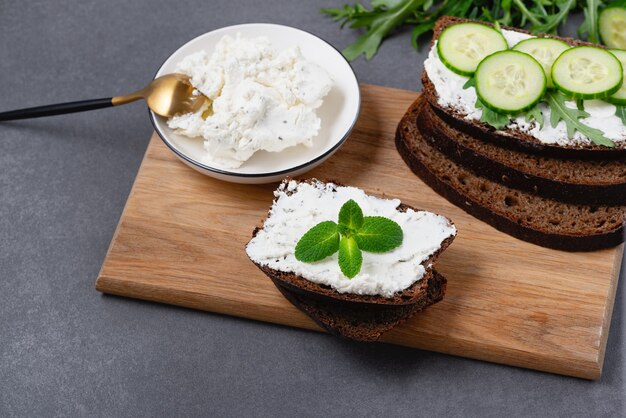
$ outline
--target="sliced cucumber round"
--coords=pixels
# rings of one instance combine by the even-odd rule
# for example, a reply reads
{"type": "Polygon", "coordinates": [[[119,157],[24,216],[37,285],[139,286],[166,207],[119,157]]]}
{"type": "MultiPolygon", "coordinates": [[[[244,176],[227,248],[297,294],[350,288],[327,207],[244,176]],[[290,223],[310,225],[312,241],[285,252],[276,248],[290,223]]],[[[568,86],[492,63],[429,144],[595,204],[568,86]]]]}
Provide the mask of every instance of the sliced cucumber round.
{"type": "Polygon", "coordinates": [[[448,27],[440,34],[437,44],[437,52],[439,57],[446,67],[457,74],[465,76],[470,76],[474,74],[479,63],[487,56],[495,52],[508,49],[508,45],[502,34],[493,28],[482,24],[468,22],[456,24],[448,27]]]}
{"type": "Polygon", "coordinates": [[[603,43],[611,48],[626,49],[626,7],[608,7],[600,13],[598,20],[599,32],[603,43]]]}
{"type": "Polygon", "coordinates": [[[494,53],[480,62],[475,73],[477,94],[485,106],[499,113],[514,114],[530,109],[539,102],[545,92],[547,83],[545,73],[540,63],[528,54],[517,51],[508,50],[494,53]]]}
{"type": "Polygon", "coordinates": [[[618,105],[626,105],[626,50],[621,50],[614,49],[609,51],[621,62],[623,70],[623,76],[624,80],[621,87],[617,92],[610,96],[606,98],[606,101],[618,105]]]}
{"type": "Polygon", "coordinates": [[[554,84],[559,90],[576,99],[603,99],[613,94],[621,87],[623,79],[622,65],[616,57],[608,51],[600,48],[585,46],[570,48],[562,53],[553,64],[551,76],[554,84]]]}
{"type": "Polygon", "coordinates": [[[515,45],[513,49],[530,55],[538,61],[543,67],[547,80],[547,87],[552,88],[554,87],[551,76],[551,69],[554,62],[561,54],[561,53],[570,48],[570,45],[560,40],[552,38],[531,38],[522,41],[515,45]]]}

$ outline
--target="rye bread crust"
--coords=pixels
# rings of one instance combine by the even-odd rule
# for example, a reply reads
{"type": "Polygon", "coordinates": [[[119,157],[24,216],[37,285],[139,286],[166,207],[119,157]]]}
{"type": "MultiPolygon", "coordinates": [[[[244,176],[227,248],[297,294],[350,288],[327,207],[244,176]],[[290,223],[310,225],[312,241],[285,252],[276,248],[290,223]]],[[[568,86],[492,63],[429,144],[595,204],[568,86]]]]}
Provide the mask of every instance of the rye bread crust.
{"type": "Polygon", "coordinates": [[[436,114],[425,99],[419,98],[407,112],[414,114],[421,131],[429,142],[449,158],[478,174],[504,185],[546,197],[579,204],[620,205],[626,204],[626,156],[620,159],[596,160],[557,159],[499,147],[489,142],[485,142],[450,127],[436,114]]]}
{"type": "MultiPolygon", "coordinates": [[[[383,305],[391,306],[410,305],[423,297],[423,293],[427,286],[427,280],[431,274],[431,267],[440,255],[455,239],[455,234],[442,242],[440,248],[426,260],[421,263],[426,269],[425,276],[406,289],[389,298],[381,296],[365,295],[360,295],[348,293],[340,293],[329,286],[312,282],[300,276],[291,273],[279,271],[253,261],[256,266],[274,281],[278,281],[283,287],[296,294],[315,300],[353,305],[361,307],[383,305]]],[[[403,212],[409,209],[416,211],[420,210],[404,204],[400,204],[397,210],[403,212]]],[[[258,227],[252,233],[253,239],[262,228],[258,227]]],[[[319,181],[315,179],[308,179],[301,182],[311,183],[319,181]]],[[[292,179],[286,178],[281,184],[287,183],[292,179]]],[[[328,182],[338,186],[342,184],[332,181],[328,182]]],[[[454,225],[452,221],[448,219],[449,225],[454,225]]]]}
{"type": "MultiPolygon", "coordinates": [[[[618,158],[626,156],[626,142],[618,143],[615,148],[609,148],[593,144],[563,146],[555,144],[545,144],[534,137],[518,130],[507,128],[500,130],[496,130],[492,127],[478,121],[471,121],[465,120],[462,114],[452,107],[445,107],[439,104],[436,90],[425,69],[422,74],[423,94],[441,118],[453,127],[468,134],[507,148],[518,149],[528,152],[565,158],[593,158],[597,159],[618,158]]],[[[433,32],[433,37],[430,45],[431,49],[442,31],[447,27],[454,24],[464,22],[478,22],[489,26],[493,24],[475,20],[445,16],[437,20],[433,32]]],[[[589,45],[604,48],[604,46],[581,41],[570,38],[564,38],[548,34],[540,34],[539,37],[548,37],[561,40],[573,46],[589,45]]],[[[526,33],[531,33],[517,28],[502,26],[503,29],[526,33]]]]}
{"type": "MultiPolygon", "coordinates": [[[[400,154],[411,170],[433,189],[451,202],[477,218],[512,236],[546,247],[570,251],[591,251],[615,246],[623,242],[625,216],[623,207],[603,208],[607,212],[613,214],[606,219],[599,219],[603,224],[596,229],[588,226],[584,232],[557,233],[558,229],[552,226],[547,219],[543,228],[532,228],[517,212],[503,213],[500,207],[495,204],[502,196],[497,197],[493,194],[497,191],[504,195],[508,195],[506,186],[478,176],[449,159],[426,140],[416,123],[420,111],[417,106],[417,116],[414,111],[407,112],[398,126],[396,134],[396,146],[400,154]],[[438,167],[445,164],[456,169],[460,178],[477,180],[486,190],[472,190],[472,197],[450,178],[446,179],[436,173],[438,167]],[[478,199],[479,195],[489,197],[481,204],[478,199]]],[[[539,213],[546,217],[545,200],[525,192],[514,192],[526,200],[533,202],[539,213]]],[[[563,210],[564,214],[549,214],[556,219],[557,224],[570,222],[567,210],[563,210]]],[[[569,208],[558,202],[550,202],[562,209],[570,209],[574,213],[577,209],[574,204],[569,208]]]]}
{"type": "Polygon", "coordinates": [[[382,334],[410,318],[417,313],[442,300],[445,293],[447,281],[443,276],[433,269],[428,279],[422,279],[425,285],[420,298],[411,304],[395,306],[384,305],[364,308],[343,303],[342,304],[313,299],[301,294],[293,292],[289,289],[283,286],[281,281],[272,278],[273,283],[286,299],[316,322],[321,327],[333,335],[352,340],[373,342],[378,340],[382,334]]]}

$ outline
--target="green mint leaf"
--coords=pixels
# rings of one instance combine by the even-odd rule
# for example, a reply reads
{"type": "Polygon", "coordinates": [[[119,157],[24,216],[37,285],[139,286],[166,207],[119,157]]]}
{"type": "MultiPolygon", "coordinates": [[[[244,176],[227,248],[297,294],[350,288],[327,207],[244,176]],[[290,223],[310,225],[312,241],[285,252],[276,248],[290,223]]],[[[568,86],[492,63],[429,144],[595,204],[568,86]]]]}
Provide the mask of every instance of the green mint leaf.
{"type": "Polygon", "coordinates": [[[338,262],[341,270],[344,275],[349,278],[355,277],[360,271],[362,263],[362,254],[354,238],[345,236],[341,238],[339,246],[338,262]]]}
{"type": "Polygon", "coordinates": [[[607,147],[615,147],[615,143],[609,139],[605,137],[601,130],[589,127],[583,123],[578,119],[588,117],[589,113],[576,108],[572,109],[566,106],[566,96],[559,92],[549,92],[545,97],[548,104],[551,110],[550,121],[552,127],[556,127],[561,120],[565,122],[569,139],[573,137],[575,132],[577,131],[589,138],[595,144],[607,147]]]}
{"type": "Polygon", "coordinates": [[[466,89],[467,89],[471,87],[475,87],[476,85],[476,81],[475,76],[471,76],[463,86],[464,91],[466,89]]]}
{"type": "Polygon", "coordinates": [[[494,111],[488,108],[484,105],[480,99],[477,99],[475,106],[478,108],[482,109],[482,113],[480,121],[489,125],[498,130],[505,128],[509,124],[510,120],[509,116],[494,111]]]}
{"type": "Polygon", "coordinates": [[[615,115],[621,119],[623,124],[626,126],[626,106],[616,106],[616,111],[615,115]]]}
{"type": "Polygon", "coordinates": [[[340,237],[337,224],[332,221],[326,221],[320,223],[313,227],[302,236],[298,242],[295,249],[295,256],[297,260],[304,262],[313,262],[321,260],[335,253],[339,247],[340,237]]]}
{"type": "Polygon", "coordinates": [[[348,231],[355,231],[359,229],[363,223],[363,213],[360,207],[354,200],[350,199],[345,203],[342,206],[339,212],[338,220],[340,226],[345,226],[348,230],[342,229],[340,230],[342,234],[350,233],[348,231]]]}
{"type": "Polygon", "coordinates": [[[526,112],[525,118],[526,122],[530,122],[532,120],[536,121],[539,125],[541,130],[543,128],[544,124],[544,117],[543,113],[540,108],[539,105],[535,105],[535,106],[526,112]]]}
{"type": "Polygon", "coordinates": [[[364,217],[363,224],[354,236],[354,238],[361,250],[369,252],[380,253],[389,251],[401,245],[403,240],[403,232],[400,226],[393,220],[380,216],[364,217]]]}

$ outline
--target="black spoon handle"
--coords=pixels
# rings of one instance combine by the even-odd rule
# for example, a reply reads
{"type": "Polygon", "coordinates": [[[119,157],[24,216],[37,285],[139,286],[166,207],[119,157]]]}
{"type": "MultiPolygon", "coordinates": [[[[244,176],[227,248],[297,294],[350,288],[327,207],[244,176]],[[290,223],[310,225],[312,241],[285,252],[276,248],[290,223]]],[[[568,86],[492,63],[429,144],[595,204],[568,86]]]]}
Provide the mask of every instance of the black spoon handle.
{"type": "Polygon", "coordinates": [[[21,109],[0,113],[0,122],[5,121],[40,117],[49,116],[86,111],[114,106],[113,105],[112,98],[106,98],[80,101],[48,105],[36,107],[21,109]]]}

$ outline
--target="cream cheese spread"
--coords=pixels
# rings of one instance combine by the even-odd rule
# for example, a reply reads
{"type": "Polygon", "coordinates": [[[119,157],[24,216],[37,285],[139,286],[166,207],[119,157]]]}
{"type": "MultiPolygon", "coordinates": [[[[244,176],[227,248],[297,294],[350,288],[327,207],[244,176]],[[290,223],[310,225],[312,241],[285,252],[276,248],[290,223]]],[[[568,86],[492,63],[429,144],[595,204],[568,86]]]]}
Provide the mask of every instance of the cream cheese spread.
{"type": "Polygon", "coordinates": [[[409,210],[400,213],[397,209],[401,202],[396,199],[385,199],[369,196],[359,188],[337,186],[331,183],[316,182],[312,184],[291,182],[282,184],[275,193],[276,198],[263,227],[245,248],[248,256],[255,262],[283,272],[293,273],[313,282],[330,286],[338,292],[389,297],[407,288],[424,277],[426,270],[422,263],[438,250],[445,239],[456,234],[456,228],[444,217],[430,212],[409,210]],[[331,220],[336,222],[340,208],[349,199],[355,200],[362,209],[365,216],[382,216],[392,219],[401,226],[404,236],[402,246],[386,253],[363,253],[363,263],[360,273],[352,279],[345,277],[338,266],[337,253],[318,262],[306,263],[296,260],[294,253],[297,242],[310,228],[323,221],[331,220]]]}
{"type": "MultiPolygon", "coordinates": [[[[475,87],[463,88],[469,77],[458,75],[447,68],[437,56],[436,41],[424,63],[425,70],[433,84],[438,96],[438,102],[441,106],[453,108],[464,116],[467,121],[479,120],[482,114],[482,110],[475,107],[477,96],[475,87]]],[[[569,145],[583,145],[592,143],[587,137],[577,132],[569,139],[565,122],[561,121],[553,128],[550,123],[550,108],[543,103],[539,103],[540,108],[543,112],[545,122],[542,129],[536,121],[527,122],[524,117],[513,118],[507,127],[521,131],[535,137],[544,144],[569,145]]],[[[589,113],[589,117],[581,119],[581,122],[593,128],[601,130],[607,138],[618,144],[626,144],[626,127],[619,117],[615,115],[616,107],[610,103],[599,100],[586,100],[584,104],[585,111],[589,113]]],[[[510,47],[525,39],[531,38],[531,35],[514,31],[501,30],[510,47]]],[[[576,102],[570,101],[565,104],[572,109],[576,108],[576,102]]]]}
{"type": "Polygon", "coordinates": [[[248,38],[224,36],[218,43],[212,54],[202,51],[185,57],[178,66],[178,71],[189,76],[194,87],[212,101],[212,109],[206,107],[195,113],[190,113],[170,118],[168,122],[169,127],[186,136],[204,138],[205,163],[227,168],[238,168],[258,150],[277,152],[299,144],[311,147],[313,138],[317,135],[321,123],[316,111],[331,88],[333,82],[325,70],[316,64],[305,59],[298,47],[292,47],[279,52],[266,38],[248,38]]]}

